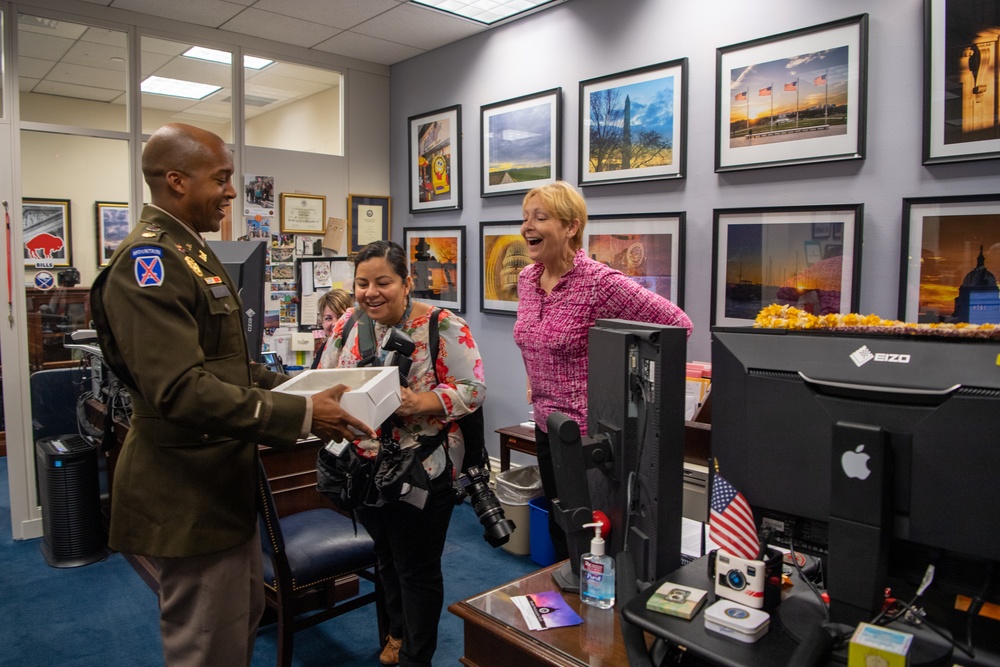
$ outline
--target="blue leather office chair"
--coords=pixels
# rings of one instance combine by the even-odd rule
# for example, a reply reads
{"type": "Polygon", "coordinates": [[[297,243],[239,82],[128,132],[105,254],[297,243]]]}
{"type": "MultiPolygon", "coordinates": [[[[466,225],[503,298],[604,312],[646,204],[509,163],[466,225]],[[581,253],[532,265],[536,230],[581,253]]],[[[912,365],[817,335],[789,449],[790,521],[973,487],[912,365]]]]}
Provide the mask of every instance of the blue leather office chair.
{"type": "Polygon", "coordinates": [[[268,606],[277,613],[277,639],[278,667],[289,667],[292,663],[294,633],[373,602],[376,608],[379,647],[388,633],[382,586],[378,574],[373,542],[363,528],[356,533],[353,521],[330,508],[311,509],[279,518],[264,467],[259,465],[259,513],[266,600],[268,606]],[[374,591],[338,603],[337,580],[352,574],[374,582],[374,591]]]}

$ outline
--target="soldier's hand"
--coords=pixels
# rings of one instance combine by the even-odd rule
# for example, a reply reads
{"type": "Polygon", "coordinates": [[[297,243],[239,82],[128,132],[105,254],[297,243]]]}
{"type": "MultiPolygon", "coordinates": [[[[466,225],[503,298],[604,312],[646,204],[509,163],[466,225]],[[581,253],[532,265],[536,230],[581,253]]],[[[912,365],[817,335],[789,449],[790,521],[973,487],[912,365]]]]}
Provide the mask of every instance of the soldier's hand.
{"type": "Polygon", "coordinates": [[[343,440],[354,441],[358,436],[358,432],[369,438],[376,438],[377,436],[371,427],[348,413],[341,407],[339,400],[344,393],[349,390],[348,386],[341,384],[318,393],[312,396],[313,408],[311,431],[314,435],[326,441],[333,440],[343,440]]]}

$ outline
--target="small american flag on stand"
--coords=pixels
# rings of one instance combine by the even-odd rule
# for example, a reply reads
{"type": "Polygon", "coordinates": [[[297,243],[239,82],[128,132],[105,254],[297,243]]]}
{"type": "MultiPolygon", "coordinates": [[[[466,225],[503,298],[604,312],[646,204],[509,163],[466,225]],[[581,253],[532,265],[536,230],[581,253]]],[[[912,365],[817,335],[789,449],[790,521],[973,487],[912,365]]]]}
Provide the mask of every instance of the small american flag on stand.
{"type": "Polygon", "coordinates": [[[712,540],[723,549],[732,554],[750,560],[756,559],[760,547],[752,511],[744,496],[731,484],[716,472],[713,479],[709,522],[712,540]]]}

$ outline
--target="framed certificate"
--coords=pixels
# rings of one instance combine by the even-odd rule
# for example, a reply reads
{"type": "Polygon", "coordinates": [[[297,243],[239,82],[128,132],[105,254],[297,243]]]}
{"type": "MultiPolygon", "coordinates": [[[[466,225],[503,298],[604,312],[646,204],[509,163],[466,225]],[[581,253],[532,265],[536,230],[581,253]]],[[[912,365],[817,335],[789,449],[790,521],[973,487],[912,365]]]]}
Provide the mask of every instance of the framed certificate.
{"type": "Polygon", "coordinates": [[[287,233],[323,234],[325,230],[326,214],[326,196],[318,195],[292,193],[280,193],[281,232],[287,233]]]}
{"type": "Polygon", "coordinates": [[[369,243],[379,240],[386,240],[390,238],[391,218],[391,199],[387,196],[349,195],[349,233],[350,239],[348,253],[353,254],[369,243]]]}

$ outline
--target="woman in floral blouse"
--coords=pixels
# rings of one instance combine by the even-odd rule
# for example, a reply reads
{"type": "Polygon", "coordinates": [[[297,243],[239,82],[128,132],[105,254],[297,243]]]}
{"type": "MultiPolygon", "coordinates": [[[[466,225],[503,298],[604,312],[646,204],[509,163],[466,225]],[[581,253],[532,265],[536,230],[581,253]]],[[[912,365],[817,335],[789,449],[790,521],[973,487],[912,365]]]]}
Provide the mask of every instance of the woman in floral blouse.
{"type": "MultiPolygon", "coordinates": [[[[374,540],[387,605],[390,635],[380,658],[381,664],[430,665],[436,646],[438,622],[444,598],[441,558],[455,498],[452,486],[464,454],[463,437],[454,420],[478,409],[485,399],[485,380],[480,352],[464,320],[446,309],[438,313],[439,346],[435,373],[428,347],[429,325],[433,307],[409,297],[414,283],[408,274],[406,253],[397,243],[379,240],[364,247],[355,257],[355,302],[374,323],[375,354],[384,360],[381,342],[389,327],[398,328],[416,343],[406,387],[401,388],[402,405],[397,409],[392,437],[404,448],[418,446],[417,436],[435,436],[448,427],[447,441],[430,452],[422,462],[430,482],[428,496],[411,492],[381,507],[358,507],[358,518],[374,540]]],[[[366,319],[357,320],[348,332],[344,330],[354,311],[348,310],[334,326],[333,338],[322,358],[319,368],[351,368],[363,361],[358,334],[366,319]]],[[[362,455],[375,456],[380,445],[378,440],[359,440],[353,444],[362,455]]]]}

